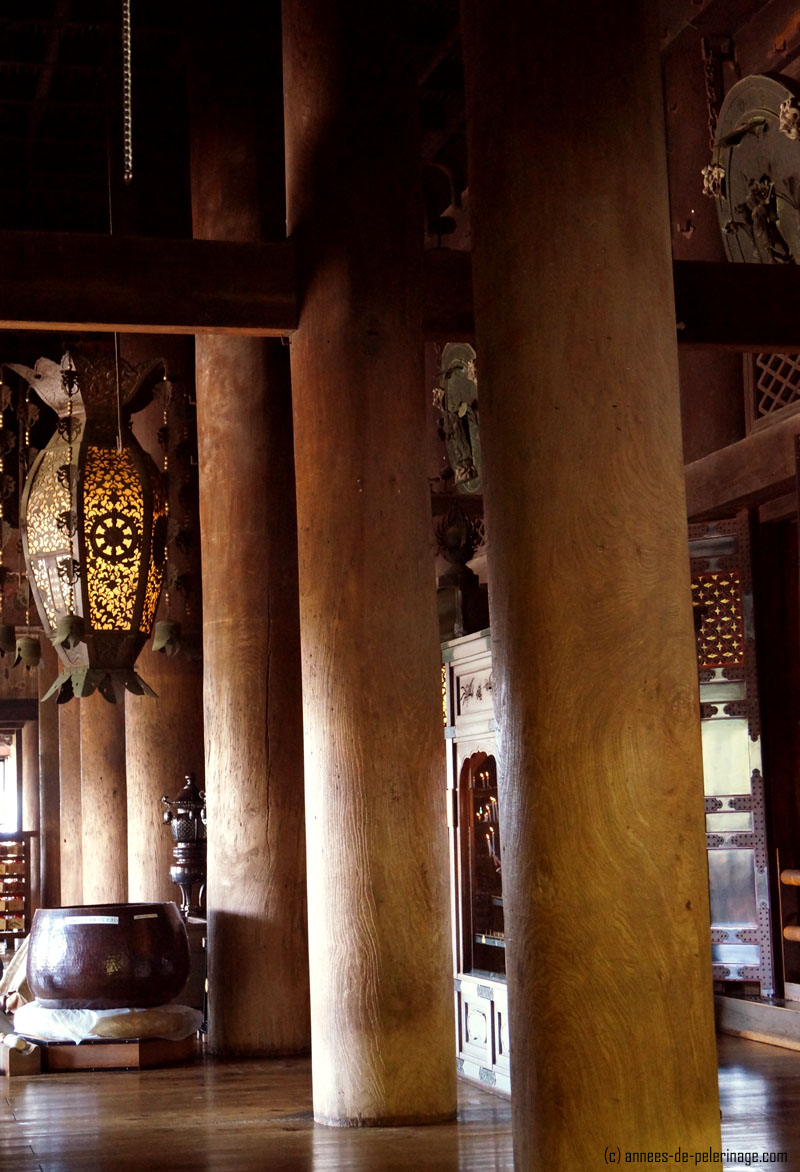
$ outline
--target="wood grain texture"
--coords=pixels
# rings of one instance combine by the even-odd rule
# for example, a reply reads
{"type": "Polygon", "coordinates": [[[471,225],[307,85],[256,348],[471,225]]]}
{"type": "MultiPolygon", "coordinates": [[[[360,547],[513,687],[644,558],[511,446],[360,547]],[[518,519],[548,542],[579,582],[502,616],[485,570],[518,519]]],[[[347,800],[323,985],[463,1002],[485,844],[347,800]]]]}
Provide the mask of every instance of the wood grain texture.
{"type": "Polygon", "coordinates": [[[793,489],[795,482],[795,440],[800,431],[800,415],[792,415],[686,465],[685,478],[688,517],[695,518],[724,513],[729,516],[738,509],[779,497],[793,489]]]}
{"type": "Polygon", "coordinates": [[[163,820],[162,795],[174,798],[183,786],[185,773],[193,771],[199,789],[204,788],[203,687],[202,663],[180,656],[168,657],[152,650],[148,643],[137,660],[137,670],[157,694],[157,698],[125,696],[128,841],[128,871],[129,899],[136,901],[174,900],[180,904],[180,891],[170,878],[169,870],[173,860],[173,836],[163,820]]]}
{"type": "Polygon", "coordinates": [[[546,18],[525,0],[506,5],[502,22],[481,0],[466,0],[463,25],[468,101],[474,286],[496,678],[515,1160],[517,1172],[600,1170],[609,1144],[632,1151],[718,1148],[719,1140],[697,683],[691,615],[660,83],[652,6],[629,0],[616,7],[613,29],[598,6],[552,8],[546,18]]]}
{"type": "Polygon", "coordinates": [[[33,831],[35,835],[30,842],[29,875],[31,903],[31,912],[41,905],[40,844],[39,757],[39,743],[38,720],[29,720],[23,725],[21,739],[22,765],[22,829],[33,831]]]}
{"type": "MultiPolygon", "coordinates": [[[[291,336],[297,328],[294,245],[289,240],[267,243],[239,240],[172,240],[157,238],[47,233],[0,232],[0,260],[10,279],[0,291],[0,329],[231,335],[259,337],[291,336]]],[[[677,260],[674,267],[679,342],[681,346],[757,352],[795,350],[800,346],[800,329],[790,309],[800,280],[792,266],[742,265],[731,270],[726,262],[677,260]]],[[[444,250],[426,255],[422,328],[429,339],[470,338],[473,332],[467,253],[444,250]]]]}
{"type": "MultiPolygon", "coordinates": [[[[301,694],[296,539],[288,350],[276,342],[206,336],[196,340],[196,358],[204,624],[204,707],[208,822],[209,1042],[215,1053],[256,1055],[303,1052],[309,1047],[309,1026],[301,694]]],[[[192,172],[194,234],[230,240],[256,240],[283,227],[280,70],[276,67],[280,44],[277,5],[234,0],[222,25],[215,3],[201,3],[193,11],[192,26],[198,40],[194,56],[192,172]],[[246,41],[240,35],[242,21],[251,31],[246,41]]]]}
{"type": "Polygon", "coordinates": [[[312,1083],[309,1059],[236,1062],[213,1061],[144,1072],[124,1071],[51,1075],[6,1081],[0,1094],[0,1143],[3,1172],[139,1172],[143,1168],[159,1172],[316,1172],[399,1172],[410,1167],[425,1172],[506,1172],[511,1166],[510,1104],[487,1091],[464,1084],[459,1086],[459,1122],[437,1127],[389,1129],[334,1129],[315,1126],[312,1114],[312,1083]]]}
{"type": "Polygon", "coordinates": [[[413,95],[404,56],[410,14],[406,5],[288,0],[284,5],[284,71],[289,232],[296,242],[302,306],[299,327],[291,346],[298,512],[306,781],[315,1117],[321,1122],[350,1126],[441,1120],[455,1108],[447,843],[442,787],[440,670],[425,459],[425,412],[421,320],[421,228],[413,95]]]}
{"type": "MultiPolygon", "coordinates": [[[[199,789],[204,789],[203,675],[202,660],[190,658],[183,652],[173,657],[153,651],[148,641],[137,660],[137,670],[157,694],[156,698],[125,695],[128,826],[128,888],[131,901],[181,900],[179,888],[170,880],[169,869],[174,860],[172,834],[163,821],[162,795],[172,798],[182,789],[186,773],[193,772],[199,789]]],[[[184,389],[193,397],[194,379],[194,347],[186,339],[129,335],[122,340],[122,353],[131,363],[161,359],[179,392],[184,389]]],[[[163,592],[156,619],[174,618],[182,622],[182,633],[201,640],[200,541],[196,540],[187,559],[179,559],[173,542],[169,555],[177,570],[192,574],[192,616],[184,615],[178,593],[173,590],[169,617],[163,592]]],[[[163,464],[163,450],[158,443],[158,432],[163,424],[163,403],[159,398],[133,417],[133,429],[138,441],[160,468],[163,464]]],[[[181,520],[186,512],[179,501],[181,478],[173,457],[169,486],[171,516],[181,520]]],[[[175,402],[170,411],[171,446],[177,442],[180,404],[175,402]]],[[[199,518],[193,517],[195,527],[199,529],[199,518]]]]}
{"type": "MultiPolygon", "coordinates": [[[[156,1172],[244,1172],[394,1172],[410,1168],[426,1172],[508,1172],[512,1167],[510,1103],[463,1081],[458,1087],[458,1124],[396,1129],[335,1129],[315,1127],[312,1116],[312,1086],[309,1060],[296,1059],[283,1061],[207,1062],[147,1072],[120,1071],[5,1079],[0,1094],[0,1147],[4,1172],[139,1172],[143,1167],[156,1172]]],[[[723,1035],[718,1038],[722,1146],[736,1155],[721,1167],[732,1170],[744,1166],[743,1154],[786,1153],[786,1160],[762,1165],[795,1171],[800,1161],[800,1119],[796,1107],[800,1090],[800,1068],[795,1051],[723,1035]]],[[[687,1166],[694,1167],[693,1149],[687,1166]]]]}
{"type": "Polygon", "coordinates": [[[96,691],[90,696],[73,703],[80,703],[81,798],[83,899],[84,903],[126,902],[128,897],[126,768],[125,747],[125,705],[110,704],[96,691]]]}
{"type": "MultiPolygon", "coordinates": [[[[61,888],[60,859],[60,793],[59,770],[59,724],[57,704],[53,701],[39,705],[39,769],[41,902],[44,907],[59,907],[61,888]]],[[[42,642],[42,668],[38,674],[40,698],[46,691],[59,671],[57,656],[49,640],[45,638],[42,642]]]]}
{"type": "Polygon", "coordinates": [[[61,872],[60,906],[77,906],[83,902],[81,775],[80,703],[75,701],[59,707],[53,698],[47,702],[57,708],[59,727],[60,834],[61,872]]]}
{"type": "Polygon", "coordinates": [[[0,262],[10,284],[0,289],[0,329],[170,333],[196,334],[207,331],[261,336],[291,333],[296,323],[294,261],[292,247],[284,241],[244,245],[236,241],[178,240],[120,235],[113,236],[26,232],[0,232],[0,262]]]}
{"type": "Polygon", "coordinates": [[[746,431],[745,421],[742,356],[734,353],[685,347],[679,350],[679,361],[683,450],[684,463],[689,464],[719,449],[743,439],[746,431]]]}

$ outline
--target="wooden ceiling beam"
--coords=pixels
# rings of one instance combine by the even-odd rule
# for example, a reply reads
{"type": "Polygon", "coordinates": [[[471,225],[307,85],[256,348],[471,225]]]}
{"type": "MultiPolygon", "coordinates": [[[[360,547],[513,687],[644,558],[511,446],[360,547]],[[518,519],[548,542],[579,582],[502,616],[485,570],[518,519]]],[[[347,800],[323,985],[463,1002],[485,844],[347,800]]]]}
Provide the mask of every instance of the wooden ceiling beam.
{"type": "Polygon", "coordinates": [[[795,437],[800,431],[800,417],[795,415],[755,432],[745,438],[685,466],[687,513],[690,520],[728,515],[739,508],[752,506],[784,496],[793,491],[795,484],[795,437]]]}
{"type": "Polygon", "coordinates": [[[800,72],[800,11],[795,0],[772,0],[761,13],[738,32],[735,39],[737,63],[742,75],[746,76],[751,73],[780,72],[796,78],[800,72]]]}
{"type": "MultiPolygon", "coordinates": [[[[77,332],[222,333],[257,336],[290,336],[297,327],[294,251],[290,241],[264,244],[77,234],[0,231],[0,329],[77,332]]],[[[678,261],[674,266],[678,342],[683,346],[740,351],[800,351],[800,266],[678,261]]],[[[470,340],[473,334],[471,254],[442,248],[425,252],[425,337],[434,340],[470,340]]]]}
{"type": "Polygon", "coordinates": [[[659,28],[662,50],[668,47],[687,27],[691,27],[700,35],[732,34],[751,21],[770,0],[659,0],[659,28]]]}
{"type": "MultiPolygon", "coordinates": [[[[297,327],[294,251],[290,242],[263,244],[96,235],[0,231],[0,330],[53,330],[69,332],[220,333],[259,336],[290,336],[297,327]]],[[[470,254],[442,249],[425,253],[426,336],[434,340],[469,340],[473,334],[470,254]]]]}
{"type": "Polygon", "coordinates": [[[268,336],[290,335],[297,326],[294,250],[288,242],[264,244],[38,232],[0,232],[0,329],[194,334],[207,332],[268,336]]]}

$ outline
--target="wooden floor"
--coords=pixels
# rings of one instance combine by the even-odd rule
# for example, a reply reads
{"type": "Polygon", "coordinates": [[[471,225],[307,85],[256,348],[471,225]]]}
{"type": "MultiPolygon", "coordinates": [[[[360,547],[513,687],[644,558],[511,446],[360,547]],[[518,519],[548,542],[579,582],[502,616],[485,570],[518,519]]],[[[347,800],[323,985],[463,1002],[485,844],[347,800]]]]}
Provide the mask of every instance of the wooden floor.
{"type": "MultiPolygon", "coordinates": [[[[311,1111],[310,1063],[294,1061],[201,1064],[159,1071],[80,1073],[0,1080],[0,1169],[4,1172],[216,1172],[384,1172],[437,1169],[441,1172],[504,1172],[512,1170],[509,1102],[462,1082],[459,1088],[459,1124],[429,1128],[343,1130],[314,1126],[311,1111]]],[[[719,1039],[723,1149],[736,1152],[787,1152],[787,1160],[780,1163],[752,1162],[748,1167],[800,1172],[800,1053],[724,1035],[719,1039]]],[[[714,1167],[740,1168],[741,1161],[714,1167]]]]}

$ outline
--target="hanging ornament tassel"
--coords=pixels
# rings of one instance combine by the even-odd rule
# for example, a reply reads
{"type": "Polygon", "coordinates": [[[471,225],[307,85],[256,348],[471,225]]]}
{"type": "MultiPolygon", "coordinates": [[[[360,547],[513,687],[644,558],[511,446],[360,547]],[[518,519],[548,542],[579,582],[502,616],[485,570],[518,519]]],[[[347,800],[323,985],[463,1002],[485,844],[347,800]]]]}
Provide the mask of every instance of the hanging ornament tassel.
{"type": "Polygon", "coordinates": [[[182,644],[180,623],[169,618],[172,578],[171,567],[169,561],[169,550],[174,524],[170,517],[169,448],[170,441],[169,410],[173,396],[173,387],[165,370],[163,378],[163,403],[162,426],[159,432],[159,442],[163,449],[163,463],[162,470],[165,504],[164,552],[163,556],[164,572],[164,584],[163,605],[166,618],[155,623],[151,650],[173,656],[181,650],[182,644]]]}
{"type": "Polygon", "coordinates": [[[41,646],[38,636],[25,635],[20,637],[16,641],[16,655],[13,666],[17,666],[21,663],[27,670],[40,667],[41,662],[41,646]]]}
{"type": "Polygon", "coordinates": [[[52,639],[53,646],[63,646],[69,649],[73,648],[83,641],[85,632],[84,621],[80,616],[70,614],[58,620],[55,633],[52,639]]]}

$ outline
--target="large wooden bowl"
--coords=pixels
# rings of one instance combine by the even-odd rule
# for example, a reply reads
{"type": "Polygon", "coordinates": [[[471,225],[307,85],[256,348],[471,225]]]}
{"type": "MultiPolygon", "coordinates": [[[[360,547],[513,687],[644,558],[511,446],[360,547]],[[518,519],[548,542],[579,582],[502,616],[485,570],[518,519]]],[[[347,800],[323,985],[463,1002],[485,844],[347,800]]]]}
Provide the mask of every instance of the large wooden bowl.
{"type": "Polygon", "coordinates": [[[69,1009],[82,1008],[103,1009],[149,1007],[167,1003],[181,992],[189,975],[189,947],[185,926],[175,902],[111,904],[35,910],[28,947],[27,980],[38,1002],[45,1007],[69,1009]]]}

